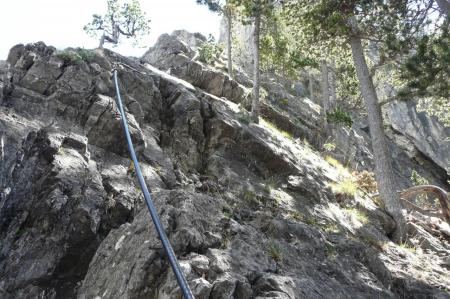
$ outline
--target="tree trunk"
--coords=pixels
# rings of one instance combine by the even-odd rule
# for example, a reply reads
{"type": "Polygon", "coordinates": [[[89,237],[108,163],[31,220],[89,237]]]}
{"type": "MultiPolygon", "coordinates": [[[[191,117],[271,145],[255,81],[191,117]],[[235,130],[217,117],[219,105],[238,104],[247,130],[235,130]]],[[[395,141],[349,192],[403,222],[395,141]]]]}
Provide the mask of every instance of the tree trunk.
{"type": "Polygon", "coordinates": [[[103,33],[100,39],[99,48],[102,49],[103,49],[103,47],[105,40],[105,33],[103,33]]]}
{"type": "Polygon", "coordinates": [[[254,62],[254,74],[253,91],[252,108],[251,115],[253,123],[259,123],[259,100],[260,78],[260,72],[259,65],[260,61],[259,54],[260,29],[261,16],[259,12],[255,17],[254,24],[253,40],[254,62]]]}
{"type": "Polygon", "coordinates": [[[447,18],[450,14],[450,1],[448,0],[436,0],[437,3],[441,12],[447,15],[447,18]]]}
{"type": "Polygon", "coordinates": [[[334,60],[332,60],[331,65],[330,84],[330,102],[329,109],[334,109],[336,106],[337,101],[336,90],[336,69],[334,60]]]}
{"type": "Polygon", "coordinates": [[[393,240],[397,242],[401,242],[405,235],[406,222],[402,212],[402,207],[397,193],[393,168],[392,163],[384,130],[382,112],[378,100],[376,92],[365,58],[360,37],[352,36],[350,39],[353,59],[359,82],[359,87],[365,102],[368,115],[368,119],[374,157],[376,177],[381,197],[385,204],[386,211],[394,219],[396,226],[392,236],[393,240]]]}
{"type": "Polygon", "coordinates": [[[232,17],[230,12],[227,12],[226,16],[227,22],[227,51],[228,69],[228,73],[231,78],[233,78],[232,61],[232,17]]]}
{"type": "Polygon", "coordinates": [[[326,115],[329,109],[329,98],[330,100],[329,84],[328,67],[326,62],[327,61],[323,59],[321,62],[322,88],[322,115],[325,127],[327,123],[326,116],[326,115]]]}
{"type": "Polygon", "coordinates": [[[314,101],[314,97],[313,82],[313,78],[311,69],[308,73],[309,80],[308,84],[310,96],[310,100],[313,101],[314,101]]]}

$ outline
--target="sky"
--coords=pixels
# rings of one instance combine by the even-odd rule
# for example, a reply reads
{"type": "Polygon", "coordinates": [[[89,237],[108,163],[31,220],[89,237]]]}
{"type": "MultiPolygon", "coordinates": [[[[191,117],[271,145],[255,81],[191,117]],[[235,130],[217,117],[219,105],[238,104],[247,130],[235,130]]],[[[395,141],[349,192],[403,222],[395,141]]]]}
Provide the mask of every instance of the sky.
{"type": "MultiPolygon", "coordinates": [[[[11,47],[20,43],[28,43],[42,41],[59,49],[74,47],[94,48],[98,46],[98,40],[90,37],[82,30],[84,25],[90,22],[94,13],[103,15],[106,10],[106,0],[0,0],[0,29],[2,27],[0,47],[0,60],[5,60],[11,47]]],[[[148,47],[152,46],[160,35],[164,33],[170,33],[174,30],[185,29],[191,32],[199,32],[205,35],[212,34],[218,39],[219,32],[220,16],[209,11],[205,6],[197,5],[195,0],[141,0],[141,6],[151,20],[151,34],[146,38],[145,47],[141,48],[132,47],[131,43],[124,38],[122,44],[113,49],[123,55],[136,56],[141,56],[148,47]]]]}

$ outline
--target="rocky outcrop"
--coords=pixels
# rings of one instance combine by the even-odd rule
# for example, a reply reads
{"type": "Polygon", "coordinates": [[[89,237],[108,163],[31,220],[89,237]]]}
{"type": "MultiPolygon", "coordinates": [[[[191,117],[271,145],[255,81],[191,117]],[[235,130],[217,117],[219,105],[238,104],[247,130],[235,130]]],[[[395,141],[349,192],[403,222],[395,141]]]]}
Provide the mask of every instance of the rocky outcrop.
{"type": "Polygon", "coordinates": [[[234,102],[241,103],[246,92],[244,87],[233,80],[226,74],[210,68],[195,60],[197,56],[194,51],[188,44],[193,44],[192,40],[198,40],[195,35],[190,35],[176,30],[172,35],[165,34],[161,35],[155,45],[151,48],[143,55],[142,60],[162,70],[167,71],[171,74],[188,82],[202,89],[207,92],[219,97],[224,97],[234,102]]]}
{"type": "Polygon", "coordinates": [[[388,118],[393,129],[407,137],[413,144],[415,148],[432,161],[450,174],[450,155],[448,154],[450,151],[450,127],[445,127],[435,118],[427,116],[424,112],[417,112],[414,102],[392,102],[387,109],[388,118]]]}
{"type": "MultiPolygon", "coordinates": [[[[0,121],[4,142],[4,157],[1,164],[0,235],[0,298],[179,298],[180,293],[140,195],[123,139],[111,79],[112,66],[117,67],[131,131],[146,181],[150,187],[164,226],[196,298],[401,298],[419,295],[431,298],[450,298],[448,267],[444,264],[450,248],[444,236],[420,233],[428,241],[415,244],[417,252],[411,252],[390,242],[386,235],[389,231],[389,217],[368,198],[359,196],[347,202],[337,203],[328,183],[338,181],[341,175],[337,169],[328,164],[316,150],[303,141],[284,135],[274,126],[249,124],[245,120],[246,113],[238,105],[242,100],[243,88],[220,72],[189,59],[195,51],[172,36],[163,36],[143,60],[149,64],[155,56],[165,64],[154,67],[109,51],[91,51],[81,59],[72,60],[42,43],[14,46],[6,63],[0,66],[0,121]],[[182,71],[163,72],[178,65],[182,71]]],[[[302,137],[314,125],[305,117],[303,126],[288,121],[289,109],[281,111],[267,102],[267,117],[302,137]]],[[[73,53],[80,53],[78,49],[68,49],[73,53]]]]}

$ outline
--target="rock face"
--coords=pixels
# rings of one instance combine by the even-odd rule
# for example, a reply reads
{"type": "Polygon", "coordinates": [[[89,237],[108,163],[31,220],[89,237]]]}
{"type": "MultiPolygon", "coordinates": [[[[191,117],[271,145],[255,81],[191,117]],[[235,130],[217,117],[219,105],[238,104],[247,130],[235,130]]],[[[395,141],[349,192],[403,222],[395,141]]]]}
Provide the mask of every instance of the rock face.
{"type": "Polygon", "coordinates": [[[190,83],[213,95],[220,97],[224,97],[234,102],[240,103],[245,92],[245,88],[232,79],[226,74],[212,69],[195,60],[195,53],[188,44],[198,45],[200,39],[194,35],[181,31],[175,31],[172,35],[164,34],[160,36],[154,47],[150,48],[142,57],[142,61],[150,64],[190,83]]]}
{"type": "Polygon", "coordinates": [[[388,108],[387,111],[389,119],[394,130],[400,132],[411,140],[415,147],[432,161],[450,174],[450,127],[446,128],[434,118],[428,117],[424,112],[420,113],[417,112],[415,106],[410,102],[392,102],[388,108]]]}
{"type": "MultiPolygon", "coordinates": [[[[91,52],[80,60],[63,59],[53,48],[42,43],[13,46],[6,63],[0,64],[0,122],[3,142],[0,175],[0,298],[180,298],[180,292],[147,212],[129,160],[121,130],[111,79],[112,66],[119,67],[119,78],[132,136],[146,181],[150,188],[164,226],[196,298],[450,298],[450,276],[445,263],[450,247],[444,237],[421,232],[425,242],[418,244],[416,253],[397,246],[386,237],[390,229],[390,218],[368,198],[358,197],[342,206],[337,201],[327,184],[339,180],[340,173],[304,142],[282,134],[272,124],[249,125],[237,104],[244,101],[244,88],[224,74],[192,60],[196,51],[176,37],[187,35],[179,33],[171,36],[163,35],[141,60],[154,66],[144,66],[138,59],[126,58],[108,50],[91,52]],[[349,205],[365,214],[368,220],[351,211],[349,205]],[[426,251],[419,246],[428,244],[426,251]]],[[[314,137],[314,123],[305,118],[303,125],[288,122],[291,111],[282,111],[266,102],[267,117],[308,139],[314,137]]]]}

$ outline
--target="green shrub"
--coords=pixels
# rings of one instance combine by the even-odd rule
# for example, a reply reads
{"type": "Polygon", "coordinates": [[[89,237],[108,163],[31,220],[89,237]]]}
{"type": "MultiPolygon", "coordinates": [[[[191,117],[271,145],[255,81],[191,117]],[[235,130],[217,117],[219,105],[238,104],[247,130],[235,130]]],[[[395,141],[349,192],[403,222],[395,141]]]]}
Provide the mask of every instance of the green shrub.
{"type": "Polygon", "coordinates": [[[82,48],[77,50],[78,55],[80,56],[83,61],[90,62],[94,57],[95,56],[93,51],[86,49],[82,48]]]}
{"type": "Polygon", "coordinates": [[[78,64],[82,62],[82,59],[80,55],[74,51],[72,50],[64,50],[60,51],[57,51],[56,54],[57,57],[64,61],[65,64],[78,64]]]}
{"type": "Polygon", "coordinates": [[[208,64],[213,64],[215,60],[217,60],[223,51],[223,46],[220,44],[216,43],[214,37],[210,35],[207,41],[206,41],[200,45],[199,50],[199,57],[200,61],[201,61],[208,64]]]}
{"type": "Polygon", "coordinates": [[[327,112],[327,119],[330,123],[343,124],[346,126],[351,127],[353,123],[353,121],[349,113],[339,107],[338,107],[333,110],[329,112],[327,112]]]}
{"type": "Polygon", "coordinates": [[[69,65],[78,64],[82,62],[83,61],[89,62],[93,59],[94,55],[93,51],[82,48],[81,49],[73,50],[72,49],[58,50],[55,55],[59,58],[63,60],[65,64],[69,65]]]}

